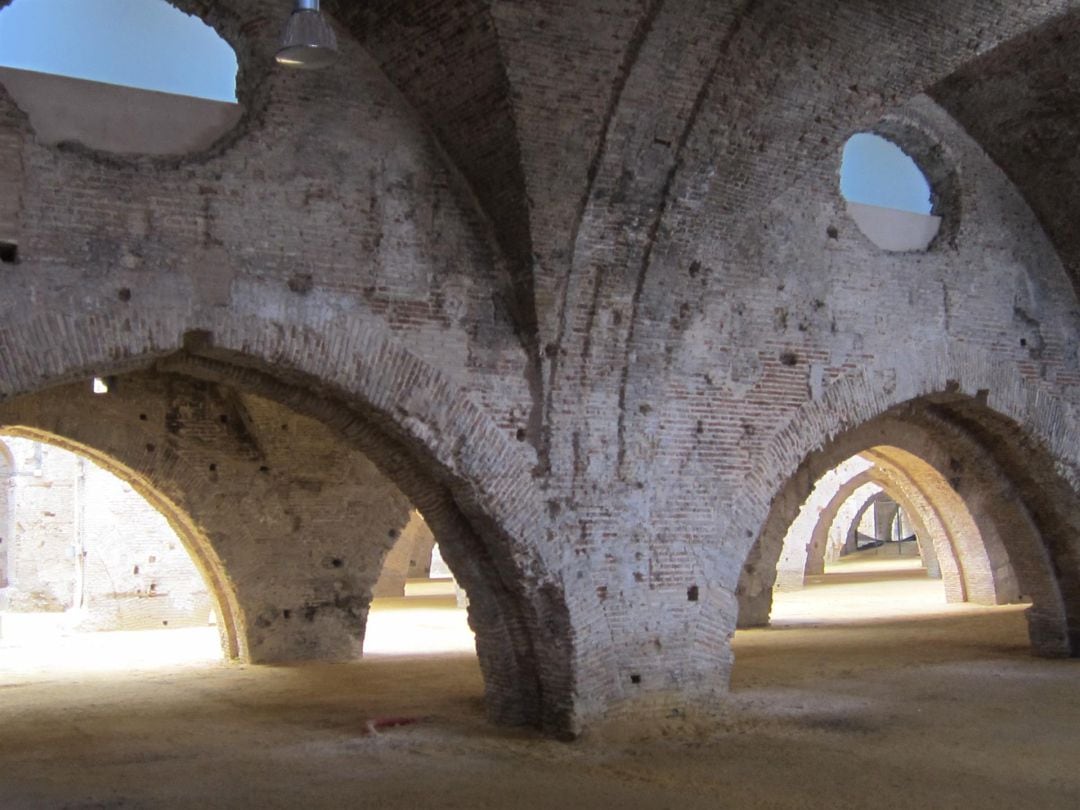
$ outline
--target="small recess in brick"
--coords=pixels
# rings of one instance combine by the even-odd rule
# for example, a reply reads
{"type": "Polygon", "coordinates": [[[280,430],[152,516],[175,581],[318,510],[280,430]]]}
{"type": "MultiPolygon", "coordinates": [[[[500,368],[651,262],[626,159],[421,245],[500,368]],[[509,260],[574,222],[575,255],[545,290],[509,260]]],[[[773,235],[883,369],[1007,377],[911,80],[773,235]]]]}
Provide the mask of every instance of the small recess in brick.
{"type": "Polygon", "coordinates": [[[9,264],[14,264],[18,263],[18,248],[17,243],[6,241],[0,241],[0,263],[9,264]]]}
{"type": "Polygon", "coordinates": [[[798,356],[793,352],[787,351],[781,353],[779,357],[779,361],[783,366],[792,367],[798,365],[798,356]]]}
{"type": "Polygon", "coordinates": [[[520,442],[524,442],[527,436],[526,430],[523,428],[519,428],[516,432],[516,439],[520,442]]]}
{"type": "Polygon", "coordinates": [[[829,226],[826,231],[827,237],[834,240],[838,239],[839,235],[838,229],[834,226],[829,226]]]}
{"type": "Polygon", "coordinates": [[[282,612],[283,618],[287,620],[291,618],[292,613],[290,609],[284,609],[282,612]]]}
{"type": "Polygon", "coordinates": [[[343,566],[343,560],[339,558],[333,558],[331,561],[331,566],[335,568],[339,568],[343,566]]]}
{"type": "Polygon", "coordinates": [[[313,289],[313,278],[311,274],[295,274],[288,282],[288,286],[289,290],[297,294],[306,295],[313,289]]]}
{"type": "Polygon", "coordinates": [[[125,287],[126,288],[121,288],[117,291],[117,295],[118,299],[122,302],[128,302],[131,300],[132,294],[130,289],[125,287]]]}
{"type": "Polygon", "coordinates": [[[693,602],[697,602],[699,598],[699,588],[697,585],[693,585],[688,588],[687,593],[687,597],[688,601],[693,602]]]}
{"type": "Polygon", "coordinates": [[[270,473],[270,469],[267,465],[263,465],[259,467],[259,471],[262,473],[270,473]]]}
{"type": "MultiPolygon", "coordinates": [[[[194,354],[213,346],[213,333],[208,330],[189,330],[182,335],[182,343],[184,350],[194,354]]],[[[206,390],[205,385],[195,384],[196,390],[206,390]]]]}
{"type": "Polygon", "coordinates": [[[139,415],[139,420],[142,421],[148,421],[148,417],[146,413],[142,413],[140,414],[139,415]]]}
{"type": "Polygon", "coordinates": [[[641,683],[641,678],[640,674],[631,674],[630,679],[631,683],[637,685],[641,683]]]}
{"type": "Polygon", "coordinates": [[[395,539],[398,537],[399,533],[397,529],[390,529],[388,532],[388,537],[391,539],[395,539]]]}
{"type": "Polygon", "coordinates": [[[152,443],[148,443],[145,445],[146,451],[151,453],[155,451],[156,450],[156,446],[152,443]]]}
{"type": "Polygon", "coordinates": [[[208,467],[209,471],[214,472],[216,472],[217,468],[217,466],[214,462],[208,465],[208,467]]]}

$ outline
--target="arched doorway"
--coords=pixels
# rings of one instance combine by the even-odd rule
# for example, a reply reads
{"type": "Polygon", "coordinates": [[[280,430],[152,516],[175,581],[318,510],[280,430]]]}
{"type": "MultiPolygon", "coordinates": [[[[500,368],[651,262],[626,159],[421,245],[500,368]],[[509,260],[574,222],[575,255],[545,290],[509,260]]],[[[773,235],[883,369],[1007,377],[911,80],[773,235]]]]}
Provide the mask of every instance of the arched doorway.
{"type": "MultiPolygon", "coordinates": [[[[107,456],[122,458],[193,516],[222,565],[235,592],[239,655],[255,662],[303,660],[347,660],[361,653],[370,595],[383,557],[408,523],[410,510],[421,510],[455,576],[469,594],[469,618],[487,690],[489,714],[504,723],[541,722],[540,682],[556,672],[537,670],[537,644],[530,639],[536,609],[559,611],[547,589],[533,606],[506,562],[503,529],[482,521],[480,533],[464,515],[450,478],[425,471],[412,452],[388,437],[374,412],[368,419],[330,397],[222,359],[185,355],[158,362],[152,371],[111,375],[108,394],[94,395],[89,380],[20,397],[3,406],[0,422],[20,429],[61,431],[107,456]],[[360,510],[337,521],[341,498],[313,512],[304,505],[331,492],[323,478],[338,468],[327,452],[358,454],[381,478],[391,501],[380,496],[376,519],[361,495],[344,500],[360,510]],[[371,536],[371,543],[355,545],[356,532],[371,536]],[[314,524],[320,531],[310,541],[307,533],[314,524]],[[348,529],[351,546],[341,545],[348,529]],[[394,516],[383,512],[392,501],[394,516]]],[[[560,634],[561,619],[543,621],[543,633],[560,634]]],[[[333,486],[343,488],[351,476],[339,475],[333,486]]],[[[545,692],[545,702],[559,693],[545,692]]]]}
{"type": "Polygon", "coordinates": [[[969,601],[981,604],[1032,603],[1027,613],[1033,650],[1043,655],[1058,656],[1073,652],[1069,626],[1074,624],[1068,608],[1075,582],[1074,552],[1064,538],[1075,520],[1074,494],[1041,449],[1026,439],[1016,425],[970,398],[942,397],[911,402],[846,433],[807,458],[776,499],[740,582],[741,626],[760,626],[768,621],[765,605],[772,602],[772,576],[783,549],[782,537],[813,490],[814,483],[843,460],[857,452],[875,464],[882,485],[894,495],[914,524],[916,536],[930,538],[950,602],[969,601]],[[763,590],[754,578],[763,576],[770,584],[763,590]]]}
{"type": "Polygon", "coordinates": [[[215,577],[195,563],[199,553],[155,505],[135,490],[130,473],[114,463],[105,468],[71,446],[65,448],[45,434],[6,435],[0,443],[15,462],[3,484],[7,494],[6,583],[3,593],[4,664],[19,672],[28,668],[85,670],[161,667],[213,661],[231,653],[235,640],[215,577]]]}

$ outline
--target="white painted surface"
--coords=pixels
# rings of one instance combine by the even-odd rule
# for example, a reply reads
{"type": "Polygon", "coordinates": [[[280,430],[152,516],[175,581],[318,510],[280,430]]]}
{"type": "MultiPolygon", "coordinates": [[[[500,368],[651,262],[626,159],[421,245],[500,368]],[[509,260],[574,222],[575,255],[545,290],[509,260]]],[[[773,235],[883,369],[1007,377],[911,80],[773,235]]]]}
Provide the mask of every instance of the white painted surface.
{"type": "Polygon", "coordinates": [[[879,248],[892,252],[910,252],[927,250],[940,231],[941,217],[858,203],[847,202],[848,213],[865,236],[879,248]]]}
{"type": "Polygon", "coordinates": [[[94,149],[123,154],[178,155],[203,151],[238,124],[243,112],[240,105],[144,90],[10,68],[0,68],[0,82],[21,110],[27,115],[39,141],[50,145],[65,142],[77,142],[94,149]]]}

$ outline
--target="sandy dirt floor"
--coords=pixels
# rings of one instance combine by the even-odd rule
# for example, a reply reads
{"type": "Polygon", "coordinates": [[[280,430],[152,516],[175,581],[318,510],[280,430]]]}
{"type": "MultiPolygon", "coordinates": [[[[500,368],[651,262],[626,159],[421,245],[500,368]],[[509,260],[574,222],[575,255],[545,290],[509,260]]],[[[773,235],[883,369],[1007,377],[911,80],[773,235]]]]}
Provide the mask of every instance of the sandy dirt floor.
{"type": "MultiPolygon", "coordinates": [[[[381,603],[373,615],[366,660],[355,664],[268,668],[227,665],[198,658],[179,664],[180,647],[205,651],[205,630],[93,635],[99,658],[113,655],[123,635],[173,652],[158,668],[136,654],[127,672],[57,666],[61,657],[16,660],[29,642],[7,639],[0,648],[0,808],[651,808],[1080,808],[1080,661],[1041,661],[1028,653],[1022,607],[991,609],[944,605],[940,585],[909,568],[834,571],[814,586],[779,598],[776,628],[737,633],[730,710],[707,729],[649,728],[613,735],[600,729],[569,745],[541,738],[526,730],[492,728],[484,719],[477,661],[468,651],[420,657],[402,656],[400,640],[410,626],[445,649],[469,642],[462,615],[445,596],[410,604],[381,603]],[[367,721],[386,716],[420,716],[425,722],[370,734],[367,721]]],[[[66,639],[70,653],[85,641],[66,639]]]]}

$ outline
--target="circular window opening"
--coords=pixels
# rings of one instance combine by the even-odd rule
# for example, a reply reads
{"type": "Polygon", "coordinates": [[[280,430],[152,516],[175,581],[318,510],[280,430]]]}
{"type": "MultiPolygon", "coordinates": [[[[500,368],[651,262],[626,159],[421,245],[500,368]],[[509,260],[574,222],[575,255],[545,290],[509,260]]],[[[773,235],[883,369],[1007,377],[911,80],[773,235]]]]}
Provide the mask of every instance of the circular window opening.
{"type": "Polygon", "coordinates": [[[933,190],[927,178],[914,160],[892,141],[874,133],[857,133],[845,143],[841,165],[840,188],[850,215],[864,235],[879,248],[892,252],[926,251],[937,236],[943,220],[933,212],[933,190]]]}
{"type": "Polygon", "coordinates": [[[16,0],[0,11],[0,82],[27,116],[39,140],[49,144],[76,142],[93,149],[125,154],[176,155],[204,151],[239,122],[242,110],[236,99],[237,56],[229,44],[199,18],[184,13],[165,0],[16,0]]]}

